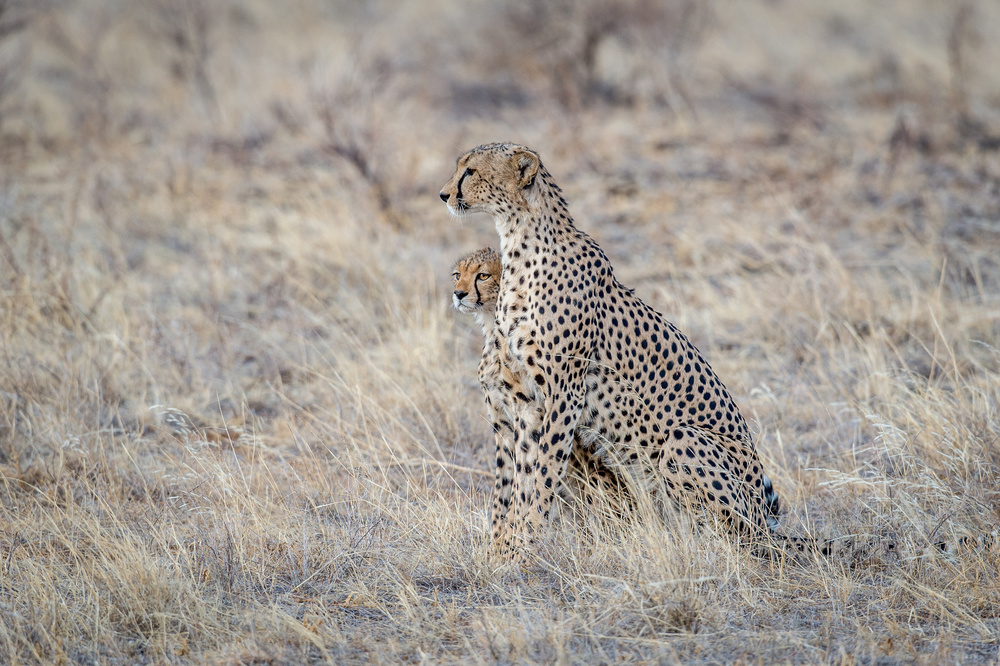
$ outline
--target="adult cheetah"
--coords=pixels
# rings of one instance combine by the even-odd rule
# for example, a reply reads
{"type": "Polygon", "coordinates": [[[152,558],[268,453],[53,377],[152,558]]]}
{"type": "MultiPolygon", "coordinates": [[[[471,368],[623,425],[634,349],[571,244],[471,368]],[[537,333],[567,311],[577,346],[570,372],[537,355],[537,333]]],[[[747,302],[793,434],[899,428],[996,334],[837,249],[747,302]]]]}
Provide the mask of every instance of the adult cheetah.
{"type": "Polygon", "coordinates": [[[773,536],[802,550],[804,541],[774,534],[780,501],[765,473],[748,428],[731,395],[698,350],[679,330],[616,279],[609,260],[596,242],[575,226],[562,193],[534,150],[512,143],[493,143],[476,148],[458,158],[456,172],[439,194],[453,214],[489,213],[500,237],[502,271],[493,333],[502,374],[514,377],[525,399],[505,399],[512,416],[513,447],[499,449],[492,519],[496,544],[504,557],[521,560],[526,547],[549,517],[553,499],[566,472],[576,436],[589,448],[659,472],[672,498],[708,509],[735,535],[760,543],[771,543],[773,536]]]}
{"type": "MultiPolygon", "coordinates": [[[[530,401],[517,376],[513,375],[501,358],[502,351],[495,333],[495,311],[500,285],[502,268],[500,254],[487,246],[457,260],[452,269],[453,282],[452,305],[458,311],[472,314],[482,329],[484,345],[478,369],[478,377],[484,394],[488,415],[493,425],[496,450],[495,483],[492,500],[494,517],[504,512],[511,502],[512,478],[504,472],[504,461],[512,458],[513,407],[508,400],[530,401]]],[[[567,499],[574,508],[580,501],[592,508],[600,500],[607,502],[612,511],[621,511],[630,502],[625,482],[597,456],[591,455],[587,447],[580,445],[572,448],[567,477],[567,499]]],[[[498,524],[493,524],[494,538],[499,538],[498,524]]]]}
{"type": "MultiPolygon", "coordinates": [[[[498,484],[493,505],[494,540],[502,556],[521,561],[534,535],[547,519],[575,447],[585,449],[612,462],[628,460],[642,472],[658,470],[669,494],[682,505],[703,507],[740,540],[769,552],[776,546],[796,554],[808,550],[826,554],[856,551],[853,540],[820,541],[776,534],[779,499],[764,471],[748,428],[726,387],[686,337],[615,278],[608,258],[594,240],[576,228],[560,191],[534,151],[514,143],[495,143],[475,148],[459,158],[456,171],[439,195],[455,215],[482,211],[492,215],[501,240],[501,272],[492,334],[504,390],[501,397],[511,420],[512,447],[497,447],[498,484]]],[[[997,531],[928,545],[921,554],[965,548],[995,548],[999,537],[997,531]]],[[[893,543],[881,543],[886,551],[897,551],[893,543]]],[[[860,545],[861,554],[871,550],[871,542],[860,545]]]]}

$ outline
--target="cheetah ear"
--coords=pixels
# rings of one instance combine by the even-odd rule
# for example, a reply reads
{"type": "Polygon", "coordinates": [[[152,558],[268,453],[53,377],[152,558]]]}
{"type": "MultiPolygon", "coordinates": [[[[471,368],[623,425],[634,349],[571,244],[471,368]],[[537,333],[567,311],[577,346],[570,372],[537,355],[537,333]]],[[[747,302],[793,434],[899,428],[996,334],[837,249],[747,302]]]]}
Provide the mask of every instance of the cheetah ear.
{"type": "Polygon", "coordinates": [[[511,157],[514,168],[518,171],[518,186],[522,189],[530,188],[534,184],[540,165],[540,160],[537,154],[531,151],[525,150],[519,150],[511,157]]]}

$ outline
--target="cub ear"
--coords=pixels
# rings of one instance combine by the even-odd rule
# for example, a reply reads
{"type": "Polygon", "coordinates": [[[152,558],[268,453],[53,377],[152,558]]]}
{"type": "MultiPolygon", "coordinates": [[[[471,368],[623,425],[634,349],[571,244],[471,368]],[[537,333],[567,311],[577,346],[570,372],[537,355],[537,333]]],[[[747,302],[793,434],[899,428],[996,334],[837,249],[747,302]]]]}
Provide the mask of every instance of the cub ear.
{"type": "Polygon", "coordinates": [[[518,186],[522,189],[526,189],[534,185],[535,181],[540,165],[540,160],[537,154],[528,150],[518,150],[512,157],[512,163],[518,174],[518,186]]]}

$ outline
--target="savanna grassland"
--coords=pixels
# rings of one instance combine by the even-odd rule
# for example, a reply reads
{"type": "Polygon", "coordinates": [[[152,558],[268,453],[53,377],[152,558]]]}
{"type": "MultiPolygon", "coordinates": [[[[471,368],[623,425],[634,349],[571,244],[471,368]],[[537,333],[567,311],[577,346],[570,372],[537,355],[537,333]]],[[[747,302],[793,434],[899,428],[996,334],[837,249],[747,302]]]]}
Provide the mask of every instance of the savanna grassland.
{"type": "Polygon", "coordinates": [[[992,532],[1000,523],[1000,6],[994,2],[725,0],[483,1],[0,0],[0,663],[997,663],[1000,646],[1000,549],[928,555],[929,544],[992,532]],[[491,219],[452,219],[436,196],[462,150],[499,139],[534,147],[565,191],[578,225],[602,243],[622,281],[688,333],[732,391],[759,438],[759,450],[785,506],[784,532],[898,543],[902,553],[801,564],[759,560],[682,515],[647,512],[628,522],[565,511],[541,540],[531,567],[497,568],[486,551],[492,437],[475,376],[481,338],[473,320],[449,309],[451,263],[463,253],[498,241],[491,219]]]}

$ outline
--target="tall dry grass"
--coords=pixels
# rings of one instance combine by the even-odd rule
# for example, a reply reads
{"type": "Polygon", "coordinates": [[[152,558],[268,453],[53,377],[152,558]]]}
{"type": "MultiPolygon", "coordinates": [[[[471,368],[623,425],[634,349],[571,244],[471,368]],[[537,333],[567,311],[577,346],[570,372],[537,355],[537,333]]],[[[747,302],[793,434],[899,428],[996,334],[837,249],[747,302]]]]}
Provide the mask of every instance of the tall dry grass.
{"type": "Polygon", "coordinates": [[[998,654],[998,553],[994,550],[916,557],[934,543],[996,529],[1000,425],[1000,102],[996,77],[998,11],[990,3],[746,3],[625,0],[567,5],[562,15],[547,4],[298,2],[291,5],[202,1],[19,3],[0,2],[0,660],[6,663],[571,662],[996,662],[998,654]],[[459,255],[497,240],[490,219],[451,220],[435,195],[462,149],[501,138],[535,146],[566,191],[579,225],[601,241],[624,281],[681,327],[708,356],[757,430],[761,454],[784,502],[786,532],[896,541],[902,557],[795,565],[757,560],[687,517],[646,506],[630,521],[566,510],[541,541],[533,567],[498,570],[485,556],[491,441],[475,376],[480,340],[475,324],[448,309],[448,269],[459,255]]]}

